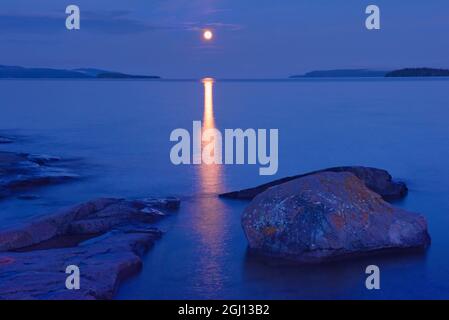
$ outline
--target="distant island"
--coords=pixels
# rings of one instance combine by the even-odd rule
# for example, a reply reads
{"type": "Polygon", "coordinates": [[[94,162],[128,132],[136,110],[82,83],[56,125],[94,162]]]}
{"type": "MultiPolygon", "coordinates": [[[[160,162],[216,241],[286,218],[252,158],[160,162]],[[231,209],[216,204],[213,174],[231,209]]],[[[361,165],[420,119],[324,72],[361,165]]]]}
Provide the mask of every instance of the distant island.
{"type": "Polygon", "coordinates": [[[160,76],[132,75],[123,73],[91,68],[84,68],[69,70],[63,69],[41,68],[28,68],[17,66],[8,66],[0,65],[0,78],[8,78],[15,79],[13,78],[32,79],[160,79],[160,76]]]}
{"type": "Polygon", "coordinates": [[[365,69],[346,69],[324,70],[311,71],[302,75],[295,75],[288,77],[292,79],[301,78],[338,78],[351,77],[355,78],[368,77],[449,77],[449,69],[424,68],[406,68],[390,71],[384,71],[365,69]]]}
{"type": "Polygon", "coordinates": [[[449,75],[449,70],[445,69],[423,68],[404,68],[406,69],[402,69],[389,72],[384,76],[388,77],[448,77],[449,75]]]}
{"type": "Polygon", "coordinates": [[[336,69],[334,70],[320,70],[308,72],[303,75],[294,75],[289,78],[316,78],[327,77],[331,78],[336,77],[384,77],[388,71],[383,71],[364,69],[336,69]]]}

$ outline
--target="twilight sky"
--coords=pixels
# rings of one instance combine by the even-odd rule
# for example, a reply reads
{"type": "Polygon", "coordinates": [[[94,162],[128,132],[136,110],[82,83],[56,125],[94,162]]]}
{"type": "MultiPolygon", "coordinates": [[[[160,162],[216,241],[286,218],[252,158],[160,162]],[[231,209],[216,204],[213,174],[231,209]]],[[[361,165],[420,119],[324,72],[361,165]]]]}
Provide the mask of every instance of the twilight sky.
{"type": "Polygon", "coordinates": [[[405,1],[379,0],[149,0],[122,1],[118,0],[0,0],[0,63],[5,65],[40,66],[63,68],[94,67],[126,72],[159,75],[163,77],[177,78],[210,76],[217,77],[283,77],[318,69],[351,68],[364,68],[387,69],[410,66],[449,67],[449,0],[409,0],[405,1]],[[365,29],[365,7],[370,4],[377,4],[381,9],[381,31],[369,31],[365,29]],[[81,10],[81,31],[69,31],[65,29],[65,7],[70,4],[77,4],[81,10]],[[207,27],[214,31],[215,37],[211,43],[205,43],[201,37],[201,30],[207,27]]]}

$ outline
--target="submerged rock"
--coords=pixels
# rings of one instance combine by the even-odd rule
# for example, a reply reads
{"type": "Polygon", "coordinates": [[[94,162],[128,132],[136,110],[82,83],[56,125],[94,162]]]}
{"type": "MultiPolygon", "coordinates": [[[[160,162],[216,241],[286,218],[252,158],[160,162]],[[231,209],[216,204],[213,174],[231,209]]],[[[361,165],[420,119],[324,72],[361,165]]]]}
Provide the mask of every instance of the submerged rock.
{"type": "Polygon", "coordinates": [[[33,194],[21,194],[17,196],[17,199],[24,200],[36,200],[40,198],[40,196],[33,194]]]}
{"type": "Polygon", "coordinates": [[[10,138],[5,137],[1,136],[0,137],[0,144],[7,144],[15,142],[10,138]]]}
{"type": "Polygon", "coordinates": [[[350,172],[321,172],[302,177],[271,188],[257,196],[243,213],[242,224],[251,249],[261,254],[292,260],[303,263],[310,263],[338,259],[356,255],[362,255],[384,250],[415,248],[426,248],[430,243],[426,220],[420,215],[397,208],[384,201],[378,194],[368,189],[362,181],[350,172]]]}
{"type": "Polygon", "coordinates": [[[111,299],[121,281],[139,270],[142,264],[141,256],[161,235],[160,231],[151,225],[162,217],[161,211],[140,200],[106,199],[98,199],[59,212],[53,215],[43,218],[0,232],[0,299],[111,299]],[[80,268],[81,280],[81,290],[68,290],[65,286],[66,275],[65,270],[68,265],[75,265],[80,268]]]}
{"type": "Polygon", "coordinates": [[[141,200],[144,202],[148,205],[153,207],[165,209],[178,209],[180,206],[180,199],[173,197],[168,197],[166,198],[146,198],[141,200]]]}
{"type": "Polygon", "coordinates": [[[61,158],[56,156],[41,154],[21,154],[24,156],[29,160],[33,162],[38,164],[43,165],[61,160],[61,158]]]}
{"type": "Polygon", "coordinates": [[[220,194],[220,197],[229,198],[250,200],[271,187],[306,176],[322,172],[348,172],[352,173],[362,180],[368,188],[382,196],[386,201],[400,199],[406,196],[408,192],[408,189],[405,183],[393,181],[392,176],[385,170],[374,168],[358,166],[347,166],[345,167],[335,167],[295,176],[282,178],[256,187],[228,193],[220,194]]]}
{"type": "Polygon", "coordinates": [[[79,178],[79,176],[61,164],[57,165],[60,159],[56,157],[33,155],[21,153],[4,152],[0,152],[0,198],[7,197],[21,191],[33,189],[41,186],[60,183],[79,178]]]}

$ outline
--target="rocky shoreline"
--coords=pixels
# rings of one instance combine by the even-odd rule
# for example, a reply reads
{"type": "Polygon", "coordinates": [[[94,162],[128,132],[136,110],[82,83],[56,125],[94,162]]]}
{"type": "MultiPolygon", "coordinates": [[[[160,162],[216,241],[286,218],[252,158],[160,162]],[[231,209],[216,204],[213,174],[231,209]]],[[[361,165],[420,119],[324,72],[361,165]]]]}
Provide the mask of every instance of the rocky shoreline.
{"type": "MultiPolygon", "coordinates": [[[[387,202],[405,197],[409,191],[405,183],[395,181],[386,170],[357,166],[331,168],[284,178],[251,188],[218,195],[224,198],[251,200],[242,217],[242,225],[251,251],[274,260],[286,260],[298,263],[318,263],[395,250],[426,249],[431,243],[426,220],[422,215],[397,208],[387,202]]],[[[154,225],[163,217],[178,209],[181,201],[176,198],[119,199],[114,198],[100,198],[0,231],[0,299],[112,299],[120,283],[129,276],[139,271],[142,265],[142,256],[163,233],[154,225]],[[68,290],[65,285],[67,267],[74,265],[80,268],[81,286],[79,290],[68,290]]],[[[63,161],[57,157],[0,151],[0,199],[13,196],[24,198],[31,196],[23,192],[46,185],[69,181],[80,177],[62,165],[63,161]]],[[[1,138],[2,143],[10,143],[5,138],[1,138]]]]}
{"type": "MultiPolygon", "coordinates": [[[[94,200],[36,219],[16,225],[0,231],[0,299],[58,299],[112,299],[120,283],[129,276],[139,271],[142,265],[141,256],[161,237],[162,233],[155,225],[160,219],[178,209],[181,201],[176,198],[151,198],[131,200],[108,198],[94,200]],[[76,265],[80,271],[80,290],[70,290],[66,288],[66,267],[76,265]]],[[[0,200],[15,196],[21,199],[33,199],[29,191],[43,186],[67,182],[80,177],[59,158],[51,156],[0,151],[0,200]]],[[[14,143],[12,138],[0,137],[0,143],[14,143]]]]}
{"type": "Polygon", "coordinates": [[[156,199],[151,198],[136,200],[112,199],[99,199],[85,203],[7,230],[0,231],[0,299],[112,299],[120,283],[129,276],[139,271],[142,265],[141,257],[154,243],[162,235],[161,231],[154,227],[155,222],[179,207],[180,202],[177,198],[156,199]],[[65,285],[66,277],[65,271],[68,265],[79,266],[81,283],[79,290],[68,290],[65,285]]]}

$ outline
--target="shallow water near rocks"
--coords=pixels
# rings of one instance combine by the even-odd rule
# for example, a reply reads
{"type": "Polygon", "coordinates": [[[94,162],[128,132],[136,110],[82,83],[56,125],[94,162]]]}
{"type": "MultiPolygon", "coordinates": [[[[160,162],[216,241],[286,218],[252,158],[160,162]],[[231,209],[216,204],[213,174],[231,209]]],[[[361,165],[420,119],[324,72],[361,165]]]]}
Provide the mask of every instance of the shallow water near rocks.
{"type": "Polygon", "coordinates": [[[1,109],[0,136],[14,137],[16,143],[0,144],[1,150],[47,154],[76,160],[71,167],[84,178],[72,182],[30,191],[33,197],[11,198],[0,202],[0,222],[3,227],[37,215],[44,215],[59,208],[101,196],[135,198],[173,195],[182,198],[181,209],[160,222],[160,226],[166,233],[146,255],[142,272],[124,283],[117,294],[117,299],[165,299],[174,298],[203,299],[236,298],[273,299],[352,298],[356,299],[421,298],[449,298],[449,256],[447,231],[449,227],[449,141],[447,80],[353,79],[343,80],[319,80],[238,82],[215,81],[213,91],[213,118],[216,128],[279,128],[279,173],[271,177],[258,176],[258,166],[172,166],[169,155],[172,144],[168,137],[174,128],[192,128],[192,121],[204,119],[204,89],[201,81],[182,82],[154,81],[50,81],[0,80],[1,109]],[[406,181],[410,189],[408,198],[394,204],[409,210],[422,213],[428,220],[432,243],[426,254],[386,255],[340,262],[315,267],[283,266],[254,259],[247,251],[247,243],[240,224],[240,216],[248,202],[219,199],[217,193],[249,187],[286,176],[339,165],[361,165],[385,168],[397,179],[406,181]],[[381,291],[365,290],[365,267],[375,263],[381,268],[381,291]]]}

